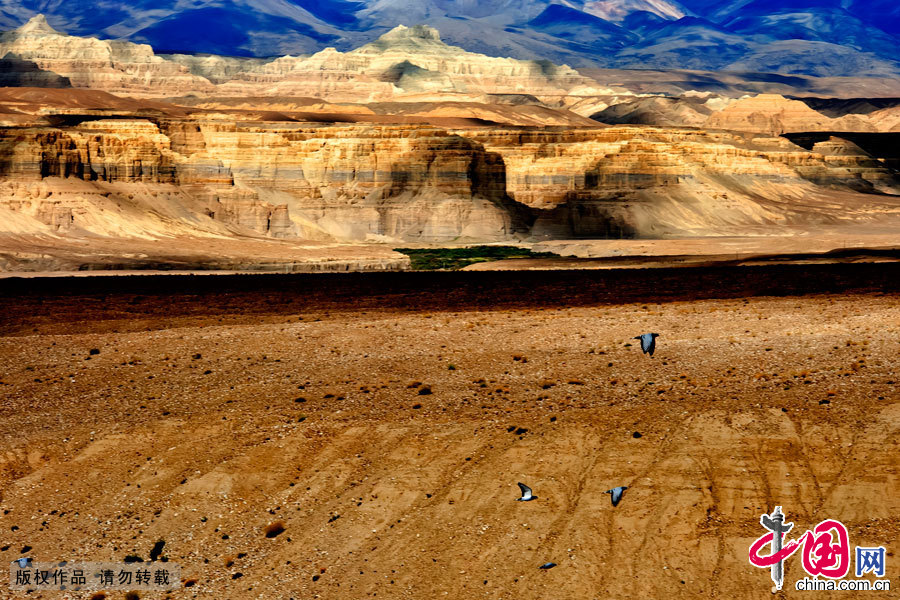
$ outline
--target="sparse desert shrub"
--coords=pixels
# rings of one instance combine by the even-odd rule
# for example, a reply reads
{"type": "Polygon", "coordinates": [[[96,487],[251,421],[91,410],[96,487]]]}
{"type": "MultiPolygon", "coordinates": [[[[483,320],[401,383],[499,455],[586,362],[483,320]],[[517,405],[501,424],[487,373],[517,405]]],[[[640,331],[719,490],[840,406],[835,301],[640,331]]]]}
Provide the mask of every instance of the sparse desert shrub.
{"type": "Polygon", "coordinates": [[[485,246],[481,245],[461,248],[427,248],[423,249],[403,248],[395,248],[394,250],[409,256],[412,269],[417,270],[457,270],[474,263],[517,258],[559,258],[558,254],[547,252],[535,253],[528,249],[511,246],[485,246]]]}

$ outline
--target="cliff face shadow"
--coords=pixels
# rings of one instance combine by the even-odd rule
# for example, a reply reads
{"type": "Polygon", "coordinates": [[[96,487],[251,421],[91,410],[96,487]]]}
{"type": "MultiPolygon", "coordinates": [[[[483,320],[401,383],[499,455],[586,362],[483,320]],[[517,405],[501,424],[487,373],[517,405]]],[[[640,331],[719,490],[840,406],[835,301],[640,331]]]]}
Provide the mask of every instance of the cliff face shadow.
{"type": "Polygon", "coordinates": [[[621,198],[585,200],[572,195],[562,204],[550,210],[531,209],[533,214],[533,223],[530,234],[535,238],[560,239],[565,238],[588,239],[631,239],[639,237],[638,230],[628,219],[627,211],[622,208],[621,198]]]}
{"type": "Polygon", "coordinates": [[[807,132],[803,133],[786,133],[781,136],[810,151],[815,144],[826,141],[833,137],[841,138],[853,143],[893,171],[896,179],[900,180],[900,133],[890,132],[877,133],[869,132],[807,132]]]}
{"type": "Polygon", "coordinates": [[[51,71],[41,69],[36,63],[23,59],[12,53],[8,53],[0,59],[0,87],[36,87],[59,88],[71,88],[71,83],[69,79],[51,71]]]}

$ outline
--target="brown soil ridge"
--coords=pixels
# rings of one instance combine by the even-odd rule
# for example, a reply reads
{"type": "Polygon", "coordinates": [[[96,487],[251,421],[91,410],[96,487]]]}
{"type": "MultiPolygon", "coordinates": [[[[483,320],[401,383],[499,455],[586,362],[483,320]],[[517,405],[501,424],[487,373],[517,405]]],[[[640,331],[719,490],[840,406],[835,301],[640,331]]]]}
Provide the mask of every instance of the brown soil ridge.
{"type": "Polygon", "coordinates": [[[141,326],[147,318],[164,327],[191,322],[195,315],[216,315],[233,323],[280,317],[286,312],[306,311],[383,310],[442,311],[535,307],[598,306],[635,302],[684,302],[689,300],[852,293],[897,294],[900,290],[900,262],[879,263],[834,263],[803,265],[779,264],[741,267],[719,266],[680,268],[595,270],[414,272],[220,275],[213,278],[193,275],[145,275],[64,279],[56,277],[5,278],[0,289],[0,334],[27,335],[33,330],[44,334],[102,332],[121,327],[141,326]]]}

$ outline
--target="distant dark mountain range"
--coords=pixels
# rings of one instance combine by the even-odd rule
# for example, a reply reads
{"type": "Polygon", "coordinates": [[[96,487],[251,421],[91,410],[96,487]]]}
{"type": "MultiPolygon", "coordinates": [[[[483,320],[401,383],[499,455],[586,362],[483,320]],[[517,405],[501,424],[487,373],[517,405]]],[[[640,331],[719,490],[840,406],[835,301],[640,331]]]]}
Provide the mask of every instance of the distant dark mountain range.
{"type": "Polygon", "coordinates": [[[344,51],[373,40],[398,24],[428,24],[438,28],[445,42],[484,54],[529,59],[541,58],[578,67],[720,70],[826,76],[900,76],[900,2],[893,0],[319,0],[134,0],[127,2],[112,0],[0,0],[0,29],[14,29],[38,13],[44,13],[51,25],[70,34],[148,43],[159,53],[210,53],[240,56],[265,56],[311,53],[330,46],[344,51]]]}

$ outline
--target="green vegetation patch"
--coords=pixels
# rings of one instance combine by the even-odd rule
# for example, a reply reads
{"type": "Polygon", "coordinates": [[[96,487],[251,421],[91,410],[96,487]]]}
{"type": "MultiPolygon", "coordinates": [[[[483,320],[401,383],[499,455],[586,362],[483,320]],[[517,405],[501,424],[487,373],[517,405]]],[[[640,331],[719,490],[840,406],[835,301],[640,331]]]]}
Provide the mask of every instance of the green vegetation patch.
{"type": "Polygon", "coordinates": [[[491,246],[482,245],[458,248],[396,248],[394,250],[410,257],[412,270],[458,270],[475,263],[509,259],[536,258],[558,258],[560,255],[550,252],[533,252],[529,249],[512,246],[491,246]]]}

